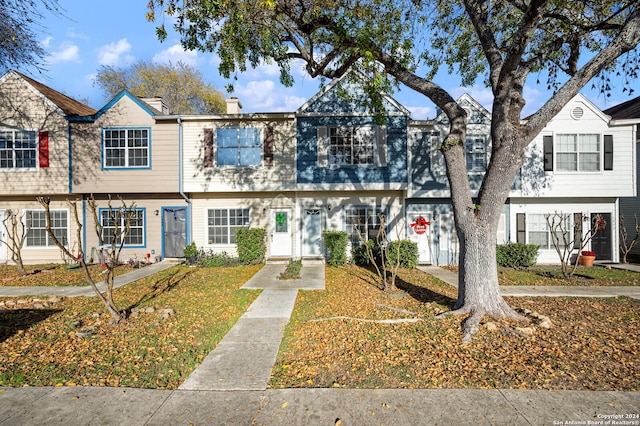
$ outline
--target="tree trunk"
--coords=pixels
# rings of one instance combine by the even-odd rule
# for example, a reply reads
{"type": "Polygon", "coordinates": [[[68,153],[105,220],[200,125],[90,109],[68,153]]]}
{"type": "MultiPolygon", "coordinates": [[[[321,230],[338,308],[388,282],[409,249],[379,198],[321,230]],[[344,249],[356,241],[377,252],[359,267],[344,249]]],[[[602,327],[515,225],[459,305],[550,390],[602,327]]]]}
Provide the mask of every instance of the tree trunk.
{"type": "Polygon", "coordinates": [[[479,323],[485,315],[495,318],[508,318],[521,319],[520,315],[513,310],[505,301],[500,292],[497,270],[495,231],[489,227],[471,226],[468,231],[459,232],[460,248],[458,283],[458,298],[454,307],[453,314],[470,314],[463,325],[463,342],[469,342],[472,336],[477,330],[479,323]]]}

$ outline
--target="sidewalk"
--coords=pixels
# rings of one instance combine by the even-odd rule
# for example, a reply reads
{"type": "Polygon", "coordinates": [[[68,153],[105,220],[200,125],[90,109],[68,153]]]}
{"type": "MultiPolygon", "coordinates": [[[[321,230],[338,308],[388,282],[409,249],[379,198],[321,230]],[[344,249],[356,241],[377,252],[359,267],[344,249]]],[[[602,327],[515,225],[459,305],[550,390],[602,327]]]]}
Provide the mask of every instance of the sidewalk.
{"type": "MultiPolygon", "coordinates": [[[[640,392],[545,391],[541,390],[399,389],[267,389],[270,373],[299,289],[324,289],[324,264],[304,264],[301,280],[282,281],[275,279],[285,265],[267,265],[245,284],[244,288],[261,288],[265,289],[237,323],[203,362],[176,391],[125,388],[71,387],[0,388],[0,425],[36,425],[60,423],[67,425],[221,425],[336,425],[339,421],[342,426],[375,424],[398,425],[534,425],[597,424],[593,422],[615,419],[628,421],[627,425],[640,425],[640,419],[625,416],[640,413],[640,392]]],[[[439,268],[425,270],[456,283],[455,275],[439,268]]]]}
{"type": "MultiPolygon", "coordinates": [[[[550,296],[553,297],[615,297],[624,296],[634,298],[640,300],[640,286],[605,286],[601,287],[589,286],[500,286],[502,296],[526,297],[550,296]]],[[[456,273],[434,266],[418,266],[418,269],[439,279],[457,288],[458,286],[458,277],[456,273]]],[[[640,272],[640,267],[636,265],[630,265],[612,264],[607,266],[612,268],[623,269],[640,272]]]]}
{"type": "MultiPolygon", "coordinates": [[[[40,296],[62,296],[66,297],[83,296],[96,296],[95,292],[90,285],[85,286],[72,286],[58,287],[50,286],[20,287],[0,286],[0,297],[40,296]]],[[[150,276],[179,264],[180,260],[166,259],[162,261],[142,268],[140,268],[114,278],[114,289],[118,288],[130,283],[150,276]]],[[[104,281],[97,284],[98,289],[103,292],[105,288],[104,281]]]]}

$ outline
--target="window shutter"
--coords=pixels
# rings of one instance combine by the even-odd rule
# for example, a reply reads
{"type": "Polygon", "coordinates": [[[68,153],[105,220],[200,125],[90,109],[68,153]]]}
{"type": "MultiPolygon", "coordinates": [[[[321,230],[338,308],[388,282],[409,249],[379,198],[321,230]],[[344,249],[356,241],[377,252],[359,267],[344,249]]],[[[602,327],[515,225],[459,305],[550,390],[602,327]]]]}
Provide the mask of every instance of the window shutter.
{"type": "Polygon", "coordinates": [[[386,126],[379,126],[377,130],[377,165],[381,167],[387,167],[387,130],[386,126]]]}
{"type": "Polygon", "coordinates": [[[582,222],[583,222],[581,213],[574,213],[574,249],[580,249],[582,244],[582,222]]]}
{"type": "Polygon", "coordinates": [[[209,167],[213,167],[214,163],[213,158],[214,151],[213,138],[213,129],[209,128],[204,128],[204,167],[208,168],[209,167]]]}
{"type": "Polygon", "coordinates": [[[328,166],[328,157],[327,152],[328,148],[327,131],[327,126],[319,126],[317,129],[317,166],[324,168],[328,166]]]}
{"type": "Polygon", "coordinates": [[[273,166],[274,158],[274,130],[272,126],[267,126],[264,130],[264,143],[263,147],[264,153],[264,166],[273,166]]]}
{"type": "Polygon", "coordinates": [[[440,143],[441,142],[439,133],[432,133],[430,138],[431,148],[431,170],[434,175],[444,175],[446,172],[446,166],[443,154],[439,149],[440,143]]]}
{"type": "Polygon", "coordinates": [[[38,134],[38,143],[39,165],[42,168],[49,168],[49,142],[48,131],[40,131],[38,134]]]}
{"type": "Polygon", "coordinates": [[[604,170],[613,170],[613,135],[604,135],[604,170]]]}
{"type": "Polygon", "coordinates": [[[544,157],[544,171],[553,171],[553,136],[543,136],[544,154],[543,159],[544,157]]]}
{"type": "Polygon", "coordinates": [[[526,223],[525,214],[523,213],[517,213],[516,215],[517,237],[517,243],[520,243],[525,244],[526,242],[526,223]]]}

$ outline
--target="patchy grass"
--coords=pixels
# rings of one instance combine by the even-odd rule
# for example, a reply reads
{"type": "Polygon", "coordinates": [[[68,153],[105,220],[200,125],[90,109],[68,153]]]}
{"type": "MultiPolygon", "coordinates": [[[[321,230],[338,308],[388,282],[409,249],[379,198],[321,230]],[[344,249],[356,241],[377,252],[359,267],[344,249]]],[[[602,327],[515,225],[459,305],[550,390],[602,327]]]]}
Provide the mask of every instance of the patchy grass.
{"type": "MultiPolygon", "coordinates": [[[[28,275],[24,276],[18,275],[17,268],[13,265],[0,265],[0,286],[17,286],[21,287],[34,286],[85,286],[89,285],[85,278],[84,271],[75,264],[70,265],[62,264],[46,264],[44,265],[25,265],[28,275]]],[[[90,265],[89,268],[92,278],[97,282],[103,281],[104,277],[103,270],[100,265],[90,265]]],[[[119,265],[115,270],[115,276],[120,275],[131,271],[134,268],[128,264],[119,265]]]]}
{"type": "Polygon", "coordinates": [[[557,298],[508,298],[510,306],[526,308],[550,317],[554,326],[549,330],[537,327],[532,337],[506,331],[504,326],[493,332],[483,325],[471,344],[460,344],[461,317],[435,319],[434,315],[446,310],[455,297],[455,289],[419,271],[407,270],[400,272],[400,285],[408,294],[404,297],[392,297],[375,288],[375,277],[366,270],[355,267],[326,269],[327,290],[323,292],[300,292],[292,320],[288,325],[270,384],[273,388],[304,387],[390,388],[492,388],[611,390],[640,391],[640,342],[637,337],[640,326],[640,301],[626,298],[607,299],[557,298]],[[327,319],[339,316],[374,320],[420,318],[422,321],[391,324],[363,322],[350,319],[327,319]]]}
{"type": "Polygon", "coordinates": [[[498,271],[500,285],[513,286],[521,285],[544,286],[636,286],[640,285],[640,273],[632,271],[614,269],[610,269],[599,267],[583,267],[579,266],[572,278],[567,279],[563,277],[560,267],[538,267],[527,270],[516,270],[502,269],[498,271]]]}
{"type": "Polygon", "coordinates": [[[0,306],[0,386],[54,386],[58,385],[119,386],[146,388],[175,389],[216,345],[258,295],[257,291],[240,290],[241,285],[259,270],[260,266],[225,268],[191,268],[184,266],[177,266],[146,279],[130,284],[114,291],[116,302],[120,307],[135,311],[123,325],[110,326],[103,307],[95,297],[65,298],[58,302],[50,302],[45,309],[23,304],[13,309],[0,306]],[[165,318],[160,315],[169,308],[174,312],[165,318]]]}

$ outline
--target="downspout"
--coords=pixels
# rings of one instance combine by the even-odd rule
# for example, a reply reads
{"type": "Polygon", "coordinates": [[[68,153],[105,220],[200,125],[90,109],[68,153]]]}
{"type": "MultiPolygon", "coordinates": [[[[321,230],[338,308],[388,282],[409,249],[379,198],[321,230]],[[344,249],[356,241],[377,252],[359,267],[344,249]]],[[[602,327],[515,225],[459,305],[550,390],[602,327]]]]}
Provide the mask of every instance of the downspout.
{"type": "Polygon", "coordinates": [[[70,120],[66,120],[68,121],[68,193],[71,195],[73,192],[73,163],[72,140],[72,124],[70,120]]]}
{"type": "Polygon", "coordinates": [[[191,224],[191,201],[188,196],[184,193],[183,188],[184,183],[183,180],[183,124],[182,119],[178,116],[177,120],[179,128],[178,140],[179,144],[179,193],[182,198],[186,201],[187,205],[187,234],[186,239],[187,243],[191,243],[191,234],[190,230],[191,224]]]}

